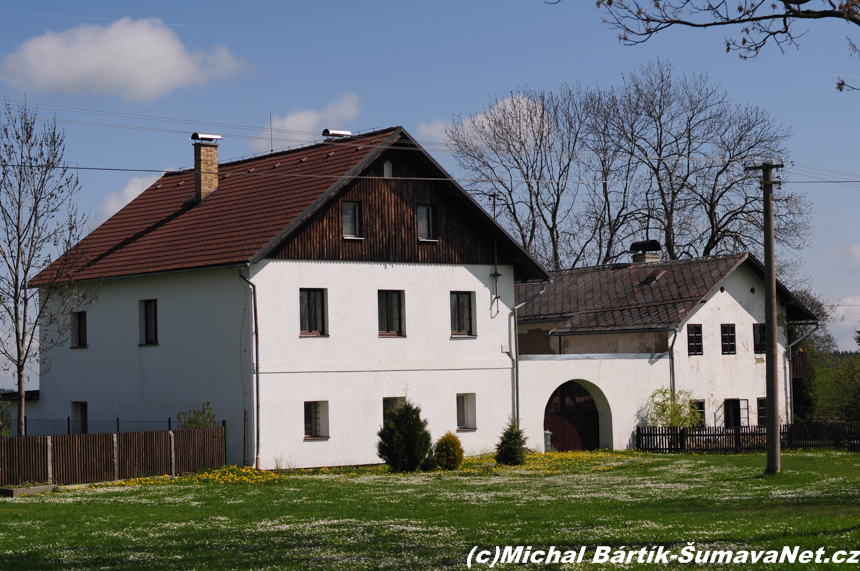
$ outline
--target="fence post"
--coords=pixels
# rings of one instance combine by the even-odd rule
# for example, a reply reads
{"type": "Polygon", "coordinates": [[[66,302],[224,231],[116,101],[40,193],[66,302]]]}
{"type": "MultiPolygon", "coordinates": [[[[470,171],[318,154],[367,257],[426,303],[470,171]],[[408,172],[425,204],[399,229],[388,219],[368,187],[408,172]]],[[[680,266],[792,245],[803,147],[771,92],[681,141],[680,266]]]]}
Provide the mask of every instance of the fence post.
{"type": "Polygon", "coordinates": [[[171,419],[169,416],[168,421],[168,431],[171,431],[172,429],[171,423],[171,419]]]}
{"type": "Polygon", "coordinates": [[[51,436],[46,436],[47,463],[47,481],[50,485],[54,483],[53,479],[52,458],[52,440],[51,436]]]}
{"type": "Polygon", "coordinates": [[[120,424],[119,417],[117,417],[116,422],[116,432],[119,433],[120,431],[120,424]]]}
{"type": "Polygon", "coordinates": [[[642,446],[641,445],[641,426],[637,426],[636,429],[636,448],[637,450],[641,450],[642,446]]]}
{"type": "Polygon", "coordinates": [[[71,433],[70,422],[70,418],[71,417],[67,416],[67,434],[70,435],[71,433]]]}
{"type": "Polygon", "coordinates": [[[739,453],[740,451],[740,440],[741,442],[740,433],[740,426],[736,426],[732,428],[734,428],[735,446],[735,453],[739,453]]]}
{"type": "Polygon", "coordinates": [[[27,421],[27,417],[25,414],[24,419],[24,421],[25,435],[29,435],[28,425],[27,421]]]}
{"type": "Polygon", "coordinates": [[[118,454],[118,434],[113,434],[113,463],[114,481],[119,480],[118,475],[119,475],[118,454]]]}
{"type": "Polygon", "coordinates": [[[686,427],[681,427],[680,442],[681,452],[686,452],[686,440],[687,432],[686,427]]]}
{"type": "Polygon", "coordinates": [[[176,478],[176,470],[175,457],[174,434],[172,430],[168,432],[169,437],[170,453],[170,465],[171,477],[176,478]]]}
{"type": "Polygon", "coordinates": [[[224,449],[225,453],[224,454],[225,466],[229,466],[228,442],[228,436],[227,421],[225,418],[222,423],[224,430],[224,449]]]}

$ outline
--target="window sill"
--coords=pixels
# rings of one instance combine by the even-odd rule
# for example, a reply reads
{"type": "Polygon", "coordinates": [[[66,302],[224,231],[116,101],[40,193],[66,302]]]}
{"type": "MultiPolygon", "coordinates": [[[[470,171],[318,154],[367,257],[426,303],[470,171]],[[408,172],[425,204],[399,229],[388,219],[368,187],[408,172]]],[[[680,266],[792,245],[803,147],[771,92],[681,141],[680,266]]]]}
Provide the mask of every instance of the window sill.
{"type": "Polygon", "coordinates": [[[403,335],[395,333],[386,333],[380,332],[379,334],[379,338],[406,338],[406,335],[403,335]]]}
{"type": "Polygon", "coordinates": [[[478,335],[467,334],[451,333],[451,339],[476,339],[478,335]]]}
{"type": "Polygon", "coordinates": [[[301,333],[298,338],[327,338],[330,336],[327,334],[321,334],[305,333],[301,333]]]}
{"type": "Polygon", "coordinates": [[[420,243],[437,243],[440,241],[437,239],[419,238],[418,241],[420,243]]]}
{"type": "Polygon", "coordinates": [[[343,236],[343,239],[349,241],[362,241],[366,238],[358,236],[357,236],[343,236]]]}
{"type": "Polygon", "coordinates": [[[326,441],[330,439],[330,436],[305,436],[303,441],[326,441]]]}
{"type": "Polygon", "coordinates": [[[69,348],[74,349],[87,349],[88,347],[88,345],[78,345],[76,346],[72,346],[69,348]]]}
{"type": "Polygon", "coordinates": [[[137,346],[141,347],[155,347],[159,346],[159,343],[157,342],[153,343],[142,343],[137,346]]]}
{"type": "Polygon", "coordinates": [[[477,427],[458,427],[456,431],[459,432],[473,432],[477,431],[477,427]]]}

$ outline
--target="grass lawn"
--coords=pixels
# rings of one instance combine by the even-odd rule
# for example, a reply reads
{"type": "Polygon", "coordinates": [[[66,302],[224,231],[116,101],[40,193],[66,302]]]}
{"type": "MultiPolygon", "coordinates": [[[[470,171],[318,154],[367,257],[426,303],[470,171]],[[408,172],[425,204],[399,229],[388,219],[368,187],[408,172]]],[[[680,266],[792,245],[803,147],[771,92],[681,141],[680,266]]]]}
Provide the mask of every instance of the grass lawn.
{"type": "MultiPolygon", "coordinates": [[[[698,550],[780,550],[787,545],[813,550],[860,550],[860,454],[817,451],[783,453],[783,474],[763,478],[764,455],[712,456],[678,456],[607,452],[530,455],[525,468],[496,467],[491,457],[470,458],[460,472],[389,475],[385,467],[275,473],[233,468],[172,480],[152,479],[136,484],[0,500],[0,569],[441,569],[464,569],[467,555],[473,547],[492,550],[497,546],[516,545],[573,550],[589,546],[584,562],[578,565],[496,564],[495,569],[532,568],[565,569],[607,567],[588,563],[597,545],[634,549],[662,546],[676,554],[691,541],[698,550]]],[[[719,568],[827,568],[820,564],[673,565],[672,567],[719,568]]]]}

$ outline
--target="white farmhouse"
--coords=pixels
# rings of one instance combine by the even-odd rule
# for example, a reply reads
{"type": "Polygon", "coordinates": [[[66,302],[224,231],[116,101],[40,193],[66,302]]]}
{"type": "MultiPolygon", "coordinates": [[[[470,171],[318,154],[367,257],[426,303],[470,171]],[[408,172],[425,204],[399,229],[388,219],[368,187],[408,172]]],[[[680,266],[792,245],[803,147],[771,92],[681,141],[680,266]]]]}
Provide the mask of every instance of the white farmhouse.
{"type": "Polygon", "coordinates": [[[217,416],[228,421],[230,462],[265,467],[377,463],[376,436],[386,408],[407,397],[422,407],[434,440],[448,431],[457,432],[467,451],[491,450],[512,410],[512,365],[514,281],[547,279],[547,273],[494,222],[402,128],[392,128],[241,161],[218,164],[216,138],[199,135],[194,145],[195,169],[165,175],[75,247],[82,262],[74,278],[100,288],[97,302],[71,315],[72,341],[42,354],[39,399],[26,406],[30,433],[63,431],[67,417],[75,430],[87,431],[100,421],[151,421],[170,417],[208,401],[217,416]]]}
{"type": "MultiPolygon", "coordinates": [[[[653,390],[664,387],[690,392],[708,426],[764,425],[766,409],[763,266],[749,253],[661,262],[657,253],[634,254],[632,262],[551,272],[552,282],[542,291],[538,284],[523,284],[517,290],[519,338],[520,414],[531,441],[542,441],[541,428],[552,432],[552,446],[561,450],[604,447],[622,449],[634,446],[635,426],[643,424],[644,408],[653,390]]],[[[791,418],[791,377],[786,355],[786,327],[789,322],[812,322],[817,319],[778,281],[778,361],[783,364],[779,402],[780,423],[791,418]]]]}

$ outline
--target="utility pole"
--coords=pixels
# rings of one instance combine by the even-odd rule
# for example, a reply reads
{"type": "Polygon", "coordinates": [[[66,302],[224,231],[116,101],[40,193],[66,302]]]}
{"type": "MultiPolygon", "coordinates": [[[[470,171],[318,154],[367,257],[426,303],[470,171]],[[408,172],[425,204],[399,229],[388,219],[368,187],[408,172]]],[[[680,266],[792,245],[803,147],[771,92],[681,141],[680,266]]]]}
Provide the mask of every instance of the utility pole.
{"type": "Polygon", "coordinates": [[[765,162],[758,166],[747,166],[744,170],[762,170],[762,180],[764,224],[765,306],[766,342],[766,394],[767,416],[766,440],[767,450],[767,466],[766,473],[774,474],[780,472],[781,466],[778,403],[777,312],[774,246],[773,185],[772,170],[781,168],[785,165],[765,162]]]}

